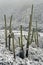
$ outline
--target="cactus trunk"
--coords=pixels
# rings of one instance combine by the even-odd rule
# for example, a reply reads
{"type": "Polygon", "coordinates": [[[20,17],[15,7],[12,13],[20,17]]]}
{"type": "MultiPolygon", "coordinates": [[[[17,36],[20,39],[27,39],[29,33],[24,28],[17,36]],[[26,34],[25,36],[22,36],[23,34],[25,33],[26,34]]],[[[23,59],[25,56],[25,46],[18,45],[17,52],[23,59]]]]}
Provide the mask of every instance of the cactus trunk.
{"type": "Polygon", "coordinates": [[[13,49],[14,59],[15,57],[15,50],[14,39],[14,33],[12,33],[12,39],[13,49]]]}

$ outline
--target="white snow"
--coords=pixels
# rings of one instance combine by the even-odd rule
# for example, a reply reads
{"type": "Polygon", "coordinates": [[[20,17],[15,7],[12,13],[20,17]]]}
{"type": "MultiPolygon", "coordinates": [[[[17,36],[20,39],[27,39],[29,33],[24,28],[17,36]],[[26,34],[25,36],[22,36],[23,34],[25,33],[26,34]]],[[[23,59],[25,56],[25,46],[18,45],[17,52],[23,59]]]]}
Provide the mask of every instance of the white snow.
{"type": "MultiPolygon", "coordinates": [[[[31,44],[29,48],[29,57],[28,58],[21,59],[20,57],[16,56],[16,59],[13,58],[13,53],[7,49],[5,48],[5,37],[4,37],[4,30],[0,30],[0,62],[9,62],[10,63],[10,62],[13,62],[13,65],[19,65],[20,64],[26,65],[27,64],[27,65],[43,65],[43,48],[40,48],[38,47],[38,48],[35,47],[35,48],[32,47],[31,44]],[[3,42],[4,42],[4,43],[3,42]],[[3,44],[2,43],[3,43],[3,44]],[[12,53],[12,54],[11,53],[12,53]]],[[[20,50],[20,47],[15,47],[16,49],[15,50],[17,55],[20,50]]],[[[15,32],[13,31],[14,32],[14,35],[18,34],[17,35],[20,35],[20,31],[15,31],[15,32]]],[[[27,32],[23,31],[23,35],[27,35],[27,32]],[[24,34],[25,33],[25,34],[24,34]]],[[[40,34],[40,38],[42,36],[43,37],[43,33],[39,33],[40,34]]],[[[25,48],[24,49],[26,51],[25,48]]],[[[24,40],[25,41],[25,40],[24,40]]],[[[17,45],[16,46],[17,46],[17,45]]],[[[24,53],[25,53],[25,52],[24,53]]]]}

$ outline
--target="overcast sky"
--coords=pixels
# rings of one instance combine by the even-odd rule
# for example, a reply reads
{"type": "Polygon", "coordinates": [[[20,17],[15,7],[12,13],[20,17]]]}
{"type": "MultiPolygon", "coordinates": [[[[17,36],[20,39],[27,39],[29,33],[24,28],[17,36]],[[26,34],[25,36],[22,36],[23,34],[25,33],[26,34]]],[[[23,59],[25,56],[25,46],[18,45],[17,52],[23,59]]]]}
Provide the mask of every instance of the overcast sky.
{"type": "Polygon", "coordinates": [[[0,7],[12,6],[14,5],[15,6],[22,6],[24,4],[30,4],[34,3],[38,4],[43,3],[43,0],[0,0],[0,7]]]}

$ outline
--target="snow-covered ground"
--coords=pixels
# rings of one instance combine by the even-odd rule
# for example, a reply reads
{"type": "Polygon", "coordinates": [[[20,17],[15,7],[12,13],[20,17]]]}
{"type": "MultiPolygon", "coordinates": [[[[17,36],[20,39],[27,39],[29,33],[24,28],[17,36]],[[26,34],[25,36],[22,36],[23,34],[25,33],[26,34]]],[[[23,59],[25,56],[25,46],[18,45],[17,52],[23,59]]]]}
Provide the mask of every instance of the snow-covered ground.
{"type": "Polygon", "coordinates": [[[5,64],[6,63],[8,65],[9,62],[9,65],[22,65],[20,64],[25,65],[43,65],[43,49],[39,48],[34,48],[30,46],[29,49],[29,57],[27,58],[21,59],[20,57],[16,56],[15,60],[13,57],[13,53],[9,51],[9,50],[5,48],[5,44],[1,44],[0,42],[0,63],[3,64],[1,63],[5,64]]]}
{"type": "MultiPolygon", "coordinates": [[[[30,45],[29,50],[29,54],[28,58],[24,57],[26,58],[22,59],[18,56],[17,55],[18,51],[19,53],[20,47],[16,47],[15,50],[16,54],[16,58],[14,60],[13,53],[14,52],[9,51],[8,48],[5,48],[5,42],[4,38],[5,40],[4,34],[4,30],[0,30],[0,65],[3,63],[3,64],[8,65],[43,65],[43,48],[38,48],[40,47],[36,48],[37,47],[33,48],[32,45],[30,45]]],[[[42,44],[43,40],[42,42],[43,38],[43,33],[39,33],[40,34],[39,41],[41,46],[42,44]]],[[[17,31],[14,31],[16,32],[12,31],[14,32],[15,36],[17,34],[21,34],[17,31]]],[[[22,33],[27,35],[27,32],[24,32],[22,33]]],[[[24,49],[26,52],[25,46],[24,49]]],[[[24,39],[24,41],[25,41],[25,40],[24,39]]],[[[16,43],[17,43],[17,42],[16,41],[16,43]]],[[[16,44],[16,46],[17,46],[17,45],[16,44]]],[[[24,53],[25,53],[25,52],[24,51],[24,53]]]]}

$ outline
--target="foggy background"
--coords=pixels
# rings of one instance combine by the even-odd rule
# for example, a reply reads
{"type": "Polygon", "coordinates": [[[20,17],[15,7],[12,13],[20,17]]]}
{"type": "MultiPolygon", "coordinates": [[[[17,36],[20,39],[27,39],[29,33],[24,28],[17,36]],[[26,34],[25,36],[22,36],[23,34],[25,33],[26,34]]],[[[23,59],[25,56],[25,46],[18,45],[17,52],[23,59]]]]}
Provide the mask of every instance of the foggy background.
{"type": "Polygon", "coordinates": [[[43,0],[0,0],[0,7],[12,7],[10,6],[19,7],[24,5],[33,4],[38,4],[43,3],[43,0]]]}
{"type": "Polygon", "coordinates": [[[33,25],[32,23],[33,27],[37,26],[35,25],[37,20],[38,22],[38,30],[41,31],[43,30],[43,0],[0,0],[0,29],[4,29],[4,14],[6,14],[7,22],[7,26],[9,27],[10,16],[13,15],[12,24],[12,29],[18,29],[21,23],[23,25],[24,29],[25,30],[29,29],[28,28],[30,16],[32,4],[33,4],[34,7],[33,12],[33,21],[32,19],[33,23],[33,25]]]}

